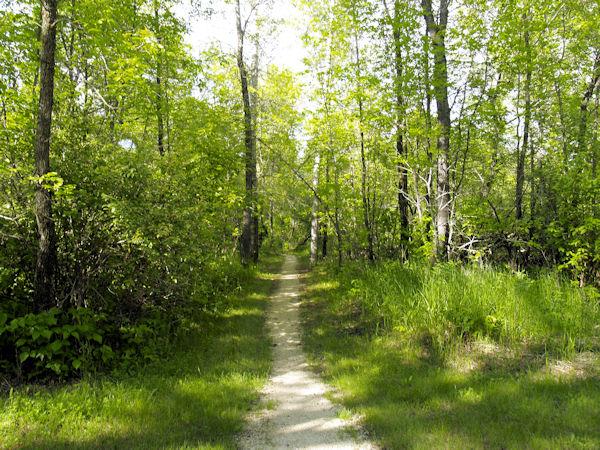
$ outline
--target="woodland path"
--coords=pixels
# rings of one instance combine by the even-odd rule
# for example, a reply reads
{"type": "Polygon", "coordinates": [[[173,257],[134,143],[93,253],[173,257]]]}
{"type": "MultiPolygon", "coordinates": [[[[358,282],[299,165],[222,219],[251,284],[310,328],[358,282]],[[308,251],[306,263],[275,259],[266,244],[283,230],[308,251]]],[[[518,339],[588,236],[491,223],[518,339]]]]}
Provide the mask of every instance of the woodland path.
{"type": "Polygon", "coordinates": [[[299,262],[295,256],[287,255],[279,277],[279,284],[271,299],[271,304],[268,319],[268,325],[274,348],[274,359],[271,377],[263,392],[263,401],[268,408],[251,417],[249,428],[239,437],[240,449],[354,449],[369,450],[377,448],[361,438],[359,433],[352,433],[357,439],[347,433],[352,424],[339,418],[337,409],[324,395],[328,389],[309,368],[301,346],[301,330],[299,310],[301,285],[299,271],[299,262]]]}

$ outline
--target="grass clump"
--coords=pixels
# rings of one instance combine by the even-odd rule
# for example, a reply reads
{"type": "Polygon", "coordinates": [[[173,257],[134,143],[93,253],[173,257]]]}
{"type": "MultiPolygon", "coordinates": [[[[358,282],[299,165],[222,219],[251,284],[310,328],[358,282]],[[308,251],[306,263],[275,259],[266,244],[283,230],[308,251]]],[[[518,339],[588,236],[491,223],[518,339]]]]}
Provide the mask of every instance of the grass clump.
{"type": "Polygon", "coordinates": [[[600,316],[600,298],[594,288],[580,289],[565,283],[557,273],[549,272],[532,278],[520,273],[516,274],[501,270],[464,267],[450,263],[433,266],[415,263],[386,262],[373,266],[350,266],[339,274],[339,283],[351,287],[339,306],[355,312],[370,331],[395,328],[413,334],[428,334],[438,350],[443,352],[456,341],[485,338],[504,344],[528,342],[542,345],[549,351],[566,355],[573,351],[592,350],[598,345],[600,316]]]}
{"type": "Polygon", "coordinates": [[[563,283],[554,273],[532,278],[494,270],[465,268],[452,265],[428,266],[382,263],[367,267],[350,266],[338,272],[323,265],[310,274],[304,305],[305,345],[312,362],[340,392],[343,406],[363,418],[365,427],[384,448],[600,448],[600,361],[597,352],[598,297],[591,291],[583,291],[563,283]]]}
{"type": "Polygon", "coordinates": [[[279,266],[279,260],[271,257],[266,268],[250,278],[238,295],[231,297],[228,307],[212,313],[204,312],[187,320],[184,333],[173,343],[171,355],[158,362],[153,363],[134,373],[84,379],[74,384],[51,387],[29,385],[12,389],[0,398],[0,449],[72,448],[85,449],[132,448],[146,449],[179,448],[223,449],[235,448],[235,435],[242,429],[246,413],[257,401],[260,389],[266,380],[270,369],[270,345],[264,327],[265,310],[272,281],[271,269],[279,266]]]}

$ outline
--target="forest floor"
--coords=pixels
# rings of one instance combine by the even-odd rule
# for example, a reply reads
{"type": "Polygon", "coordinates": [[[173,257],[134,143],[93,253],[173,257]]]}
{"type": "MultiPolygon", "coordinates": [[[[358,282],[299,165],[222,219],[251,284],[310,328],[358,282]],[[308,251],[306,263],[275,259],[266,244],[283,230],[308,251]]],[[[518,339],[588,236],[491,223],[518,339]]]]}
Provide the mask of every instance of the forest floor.
{"type": "MultiPolygon", "coordinates": [[[[467,448],[474,449],[583,449],[600,448],[600,359],[596,352],[576,352],[567,359],[524,344],[506,348],[492,342],[476,341],[457,346],[455,350],[446,354],[436,353],[429,339],[415,339],[402,329],[378,330],[361,319],[361,303],[352,303],[355,282],[333,267],[321,265],[307,275],[301,310],[304,327],[303,343],[310,363],[337,392],[335,402],[348,410],[346,415],[359,414],[364,427],[375,442],[384,448],[395,449],[467,448]]],[[[360,271],[351,275],[360,278],[360,271]]]]}
{"type": "Polygon", "coordinates": [[[267,380],[271,364],[271,351],[265,325],[269,296],[281,264],[281,257],[264,258],[256,275],[233,297],[227,309],[190,319],[187,329],[172,345],[170,353],[160,360],[130,373],[103,375],[91,375],[77,382],[53,387],[32,385],[16,387],[9,393],[0,395],[0,449],[236,449],[236,436],[243,430],[245,417],[250,409],[258,406],[259,393],[267,380]]]}
{"type": "Polygon", "coordinates": [[[252,415],[248,429],[240,436],[240,448],[245,449],[254,449],[259,450],[272,448],[317,449],[375,449],[352,425],[353,421],[348,417],[343,417],[341,411],[326,398],[329,390],[309,368],[302,347],[301,339],[302,335],[299,310],[302,285],[300,280],[299,263],[297,256],[287,255],[282,268],[278,288],[271,298],[271,303],[267,321],[273,346],[273,368],[270,380],[263,392],[263,410],[252,415]]]}

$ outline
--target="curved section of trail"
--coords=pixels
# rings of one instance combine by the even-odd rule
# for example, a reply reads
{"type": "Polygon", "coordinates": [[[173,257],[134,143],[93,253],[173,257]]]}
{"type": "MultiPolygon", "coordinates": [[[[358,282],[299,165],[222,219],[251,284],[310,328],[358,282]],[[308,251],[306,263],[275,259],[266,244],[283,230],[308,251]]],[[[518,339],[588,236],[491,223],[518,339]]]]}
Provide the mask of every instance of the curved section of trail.
{"type": "Polygon", "coordinates": [[[299,307],[301,286],[298,270],[299,265],[296,256],[286,256],[279,279],[279,285],[272,297],[268,320],[268,324],[274,347],[274,363],[271,378],[263,392],[264,401],[267,409],[251,417],[249,428],[240,436],[240,448],[246,450],[283,449],[348,449],[373,450],[377,448],[361,438],[359,433],[351,433],[359,439],[353,438],[348,432],[351,428],[351,424],[339,418],[337,408],[323,395],[329,390],[310,370],[302,351],[299,307]]]}

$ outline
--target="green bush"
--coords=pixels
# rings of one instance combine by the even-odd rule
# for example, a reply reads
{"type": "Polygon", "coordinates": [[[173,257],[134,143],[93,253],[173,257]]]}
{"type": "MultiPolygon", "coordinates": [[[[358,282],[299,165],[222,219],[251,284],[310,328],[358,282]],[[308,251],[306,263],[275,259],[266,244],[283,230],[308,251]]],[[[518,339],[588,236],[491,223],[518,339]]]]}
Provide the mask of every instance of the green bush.
{"type": "Polygon", "coordinates": [[[98,360],[108,362],[113,356],[112,348],[104,344],[104,331],[102,324],[106,318],[101,314],[95,314],[83,308],[77,309],[73,308],[64,313],[56,307],[38,314],[32,313],[9,320],[7,313],[0,313],[0,334],[3,338],[2,349],[6,359],[14,358],[13,363],[17,371],[27,379],[46,377],[50,374],[66,377],[88,368],[98,360]]]}

